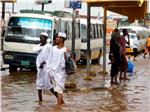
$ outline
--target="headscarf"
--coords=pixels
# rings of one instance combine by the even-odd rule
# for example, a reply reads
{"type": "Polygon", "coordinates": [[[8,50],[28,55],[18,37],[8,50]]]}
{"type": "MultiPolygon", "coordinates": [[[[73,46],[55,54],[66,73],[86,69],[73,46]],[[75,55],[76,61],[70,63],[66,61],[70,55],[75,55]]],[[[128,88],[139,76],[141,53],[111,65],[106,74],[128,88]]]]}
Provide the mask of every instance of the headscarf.
{"type": "Polygon", "coordinates": [[[117,40],[118,38],[119,36],[120,38],[120,31],[117,29],[115,29],[112,34],[111,37],[112,35],[112,39],[117,40]]]}

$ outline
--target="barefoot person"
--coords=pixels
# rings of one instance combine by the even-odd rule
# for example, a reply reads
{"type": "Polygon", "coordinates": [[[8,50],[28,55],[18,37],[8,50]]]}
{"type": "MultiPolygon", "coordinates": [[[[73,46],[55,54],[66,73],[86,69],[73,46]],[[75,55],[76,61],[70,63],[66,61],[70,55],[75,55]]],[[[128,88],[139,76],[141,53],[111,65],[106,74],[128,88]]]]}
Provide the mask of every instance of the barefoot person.
{"type": "Polygon", "coordinates": [[[136,61],[136,58],[138,54],[138,52],[139,40],[136,38],[134,38],[133,43],[133,47],[132,45],[133,50],[133,54],[134,56],[133,61],[136,61]]]}
{"type": "Polygon", "coordinates": [[[119,67],[121,62],[120,51],[120,47],[117,41],[117,40],[120,36],[120,33],[118,29],[115,29],[113,33],[112,32],[112,36],[110,42],[110,50],[109,59],[112,61],[108,64],[112,64],[111,67],[111,73],[110,74],[111,78],[111,82],[109,83],[114,84],[118,84],[118,80],[117,82],[119,67]]]}
{"type": "Polygon", "coordinates": [[[150,58],[150,34],[149,36],[146,40],[146,48],[147,52],[144,53],[143,58],[144,56],[144,59],[147,54],[148,52],[149,54],[149,60],[150,58]]]}
{"type": "Polygon", "coordinates": [[[64,47],[64,42],[66,38],[66,34],[62,32],[59,32],[55,42],[56,42],[56,46],[53,46],[47,62],[46,68],[49,75],[49,77],[53,85],[53,89],[55,93],[57,96],[57,105],[60,105],[64,103],[63,96],[63,92],[66,79],[65,61],[65,57],[64,55],[66,51],[66,47],[64,47]]]}
{"type": "Polygon", "coordinates": [[[123,31],[123,36],[121,36],[118,38],[118,42],[120,46],[121,58],[120,73],[120,79],[128,80],[126,79],[128,79],[126,75],[127,71],[127,66],[126,51],[126,42],[129,46],[130,44],[129,37],[127,29],[123,29],[122,33],[123,31]],[[126,35],[128,39],[128,41],[126,41],[126,40],[126,35]],[[124,76],[121,75],[124,73],[124,76]]]}
{"type": "Polygon", "coordinates": [[[42,32],[40,35],[40,43],[36,46],[33,48],[33,50],[36,54],[37,53],[36,65],[37,69],[36,85],[37,91],[38,89],[38,93],[39,101],[41,102],[43,100],[42,97],[42,90],[45,89],[45,78],[47,75],[45,69],[45,65],[49,55],[51,47],[49,43],[48,45],[47,42],[48,34],[46,32],[42,32]]]}

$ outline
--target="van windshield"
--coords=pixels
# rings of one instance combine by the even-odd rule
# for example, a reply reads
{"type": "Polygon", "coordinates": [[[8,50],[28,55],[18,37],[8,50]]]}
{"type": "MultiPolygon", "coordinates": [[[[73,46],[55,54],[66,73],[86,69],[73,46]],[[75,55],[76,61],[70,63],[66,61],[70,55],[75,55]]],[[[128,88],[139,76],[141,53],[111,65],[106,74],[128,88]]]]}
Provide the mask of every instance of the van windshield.
{"type": "Polygon", "coordinates": [[[8,26],[5,37],[5,41],[10,42],[15,42],[26,43],[30,43],[34,44],[39,43],[40,38],[39,37],[41,32],[47,32],[49,36],[49,40],[52,34],[52,21],[47,19],[34,18],[28,17],[11,17],[9,21],[8,26]]]}
{"type": "Polygon", "coordinates": [[[136,33],[129,33],[129,37],[130,39],[134,39],[138,37],[137,36],[136,33]]]}

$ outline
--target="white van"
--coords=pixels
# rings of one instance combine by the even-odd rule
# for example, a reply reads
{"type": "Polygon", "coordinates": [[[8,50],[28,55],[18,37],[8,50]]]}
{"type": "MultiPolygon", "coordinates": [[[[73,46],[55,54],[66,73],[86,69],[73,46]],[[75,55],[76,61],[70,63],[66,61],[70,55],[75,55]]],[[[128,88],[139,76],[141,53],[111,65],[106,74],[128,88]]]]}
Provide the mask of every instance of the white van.
{"type": "Polygon", "coordinates": [[[118,28],[121,32],[122,35],[122,30],[125,29],[127,29],[128,33],[129,33],[130,45],[131,46],[127,45],[126,46],[126,53],[128,54],[133,53],[134,43],[133,42],[137,40],[138,42],[136,43],[140,43],[138,45],[137,51],[138,49],[138,52],[140,52],[144,49],[145,45],[145,41],[146,39],[149,35],[149,30],[147,28],[138,26],[123,26],[125,27],[120,27],[118,28]]]}

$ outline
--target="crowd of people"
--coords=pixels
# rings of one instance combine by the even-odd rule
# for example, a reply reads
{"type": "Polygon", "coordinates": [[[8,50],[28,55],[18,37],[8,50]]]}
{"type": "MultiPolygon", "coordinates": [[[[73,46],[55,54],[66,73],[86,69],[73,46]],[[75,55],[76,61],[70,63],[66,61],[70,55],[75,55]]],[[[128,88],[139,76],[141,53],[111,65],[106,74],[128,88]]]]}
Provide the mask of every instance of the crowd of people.
{"type": "MultiPolygon", "coordinates": [[[[108,63],[111,64],[111,70],[110,74],[111,78],[111,82],[109,83],[114,84],[118,84],[118,79],[121,80],[128,80],[126,73],[127,73],[128,64],[126,54],[126,45],[127,43],[130,47],[130,42],[129,35],[127,29],[123,29],[122,31],[123,35],[120,35],[120,31],[117,29],[115,29],[112,34],[111,37],[110,44],[110,48],[109,59],[112,60],[108,63]]],[[[133,57],[134,55],[133,61],[136,61],[136,59],[138,52],[137,53],[137,48],[139,44],[138,40],[134,40],[133,45],[133,57]]],[[[145,59],[145,57],[149,51],[149,59],[150,57],[150,35],[146,40],[146,44],[145,51],[143,56],[145,59]]]]}
{"type": "Polygon", "coordinates": [[[108,64],[112,64],[111,66],[111,70],[110,74],[111,78],[111,84],[118,84],[118,74],[120,70],[120,74],[119,79],[122,80],[122,79],[127,80],[126,71],[127,73],[127,66],[126,51],[126,43],[129,44],[130,44],[128,33],[126,29],[123,30],[123,34],[121,37],[120,32],[118,29],[115,29],[113,33],[112,32],[112,36],[110,42],[110,50],[109,59],[112,61],[108,64]],[[128,38],[128,40],[126,40],[126,35],[128,38]]]}

